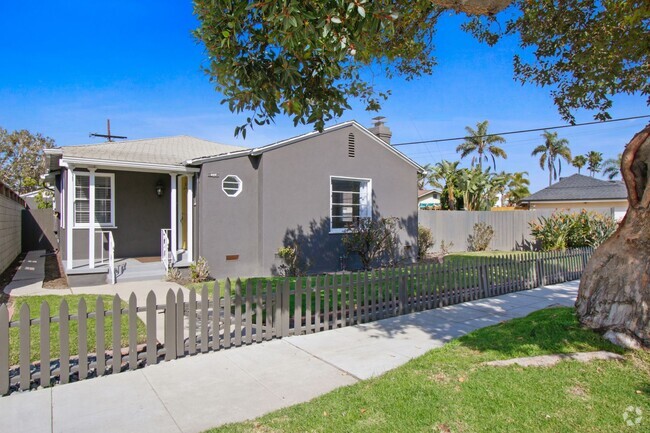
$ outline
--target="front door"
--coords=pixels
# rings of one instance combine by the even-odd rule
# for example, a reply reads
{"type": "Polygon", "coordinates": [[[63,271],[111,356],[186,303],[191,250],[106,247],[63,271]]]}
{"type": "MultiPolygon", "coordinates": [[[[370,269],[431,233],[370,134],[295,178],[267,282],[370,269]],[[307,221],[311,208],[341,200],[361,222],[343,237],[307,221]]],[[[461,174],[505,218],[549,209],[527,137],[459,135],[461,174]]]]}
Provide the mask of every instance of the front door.
{"type": "Polygon", "coordinates": [[[185,175],[180,178],[180,186],[178,190],[179,197],[178,198],[178,202],[180,206],[179,219],[179,244],[181,249],[187,250],[187,232],[188,234],[187,219],[188,206],[187,199],[188,183],[188,179],[185,175]]]}

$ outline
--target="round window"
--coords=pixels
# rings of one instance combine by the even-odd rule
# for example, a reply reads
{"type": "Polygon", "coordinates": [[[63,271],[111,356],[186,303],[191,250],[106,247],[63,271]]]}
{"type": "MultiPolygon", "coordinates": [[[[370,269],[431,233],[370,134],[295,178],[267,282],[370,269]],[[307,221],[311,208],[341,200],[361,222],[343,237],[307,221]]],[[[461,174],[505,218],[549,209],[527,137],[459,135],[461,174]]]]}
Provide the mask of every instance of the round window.
{"type": "Polygon", "coordinates": [[[240,178],[235,175],[229,175],[223,178],[222,185],[222,189],[226,195],[231,196],[229,197],[234,197],[238,196],[241,192],[242,188],[242,182],[240,178]]]}

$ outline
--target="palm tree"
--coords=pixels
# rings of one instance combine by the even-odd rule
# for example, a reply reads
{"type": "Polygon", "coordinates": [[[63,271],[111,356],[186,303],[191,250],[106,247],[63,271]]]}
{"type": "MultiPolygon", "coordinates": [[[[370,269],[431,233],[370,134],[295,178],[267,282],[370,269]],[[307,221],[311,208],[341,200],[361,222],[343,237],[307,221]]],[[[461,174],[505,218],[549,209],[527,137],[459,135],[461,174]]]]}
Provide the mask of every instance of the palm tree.
{"type": "Polygon", "coordinates": [[[572,161],[572,165],[578,169],[578,174],[580,174],[580,172],[581,168],[585,166],[587,163],[587,158],[583,155],[579,155],[574,157],[572,161]]]}
{"type": "Polygon", "coordinates": [[[510,175],[510,180],[508,184],[508,190],[506,194],[508,200],[508,204],[515,204],[525,197],[531,194],[528,188],[530,182],[527,177],[529,173],[525,171],[523,172],[515,172],[510,175]]]}
{"type": "Polygon", "coordinates": [[[612,180],[620,175],[620,170],[622,157],[622,153],[619,153],[616,159],[610,158],[605,161],[603,165],[603,175],[608,177],[609,180],[612,180]]]}
{"type": "Polygon", "coordinates": [[[418,188],[419,190],[423,190],[426,185],[427,181],[427,176],[431,173],[431,169],[432,169],[431,165],[427,163],[428,164],[426,164],[422,166],[423,172],[418,172],[418,188]]]}
{"type": "Polygon", "coordinates": [[[455,185],[457,181],[459,161],[452,162],[444,160],[434,166],[428,179],[429,183],[434,186],[439,188],[444,191],[446,189],[448,201],[448,207],[450,210],[454,210],[456,206],[455,199],[455,185]]]}
{"type": "Polygon", "coordinates": [[[488,154],[492,159],[494,168],[496,171],[496,156],[507,160],[507,155],[505,151],[494,144],[499,143],[505,143],[506,140],[502,137],[497,135],[487,135],[488,121],[486,121],[477,123],[477,129],[475,130],[468,126],[464,128],[468,134],[464,142],[457,147],[456,151],[461,153],[461,158],[464,158],[475,151],[478,155],[472,156],[471,164],[473,167],[478,160],[478,167],[482,169],[482,164],[483,160],[489,161],[488,154]]]}
{"type": "Polygon", "coordinates": [[[594,151],[590,151],[586,156],[588,161],[588,169],[592,177],[594,177],[596,173],[600,172],[602,161],[603,160],[601,152],[594,151]]]}
{"type": "Polygon", "coordinates": [[[571,153],[568,144],[568,140],[563,138],[561,139],[558,138],[557,132],[544,131],[542,135],[545,139],[545,143],[536,147],[532,152],[530,156],[535,156],[540,155],[539,163],[543,171],[546,165],[549,171],[549,186],[551,186],[553,179],[557,180],[558,176],[561,175],[561,159],[564,159],[569,164],[572,160],[571,153]],[[557,159],[558,165],[557,170],[555,163],[557,159]]]}

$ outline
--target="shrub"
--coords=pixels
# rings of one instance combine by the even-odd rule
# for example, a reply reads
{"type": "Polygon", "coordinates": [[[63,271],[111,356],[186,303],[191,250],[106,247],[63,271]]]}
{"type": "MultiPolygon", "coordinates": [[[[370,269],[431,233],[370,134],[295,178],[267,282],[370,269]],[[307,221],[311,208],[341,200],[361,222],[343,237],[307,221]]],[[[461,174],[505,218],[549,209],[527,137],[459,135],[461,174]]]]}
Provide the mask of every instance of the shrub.
{"type": "Polygon", "coordinates": [[[540,244],[542,251],[561,250],[568,248],[597,247],[613,234],[617,227],[616,221],[612,218],[593,212],[583,211],[576,213],[556,213],[547,218],[542,216],[538,222],[529,223],[532,235],[540,244]]]}
{"type": "Polygon", "coordinates": [[[182,279],[182,274],[180,270],[181,269],[171,267],[169,268],[168,268],[166,273],[165,278],[166,281],[175,282],[180,282],[182,279]]]}
{"type": "Polygon", "coordinates": [[[440,254],[441,256],[445,256],[449,254],[449,250],[454,246],[453,242],[445,243],[444,239],[443,241],[442,239],[440,246],[440,254]]]}
{"type": "Polygon", "coordinates": [[[386,218],[381,218],[375,221],[369,218],[360,219],[352,225],[343,236],[342,241],[347,253],[357,253],[361,261],[362,265],[366,270],[371,269],[371,265],[378,259],[383,258],[387,260],[389,265],[395,263],[397,252],[397,246],[398,242],[397,233],[399,226],[399,220],[393,216],[386,218]]]}
{"type": "Polygon", "coordinates": [[[487,250],[490,243],[494,235],[494,231],[491,225],[481,222],[479,223],[475,223],[473,227],[473,233],[469,235],[467,240],[468,246],[468,251],[483,251],[487,250]]]}
{"type": "Polygon", "coordinates": [[[432,235],[431,230],[425,226],[419,225],[418,228],[418,236],[417,241],[418,255],[418,259],[422,259],[426,257],[428,251],[434,246],[436,242],[432,235]]]}
{"type": "Polygon", "coordinates": [[[209,267],[205,258],[199,257],[195,263],[190,264],[189,271],[190,269],[190,281],[194,283],[198,283],[206,281],[209,277],[209,267]]]}
{"type": "Polygon", "coordinates": [[[292,245],[294,246],[286,246],[279,249],[277,253],[280,258],[283,262],[279,267],[280,273],[284,276],[300,276],[305,275],[308,265],[303,263],[303,262],[300,258],[299,248],[297,244],[292,245]]]}

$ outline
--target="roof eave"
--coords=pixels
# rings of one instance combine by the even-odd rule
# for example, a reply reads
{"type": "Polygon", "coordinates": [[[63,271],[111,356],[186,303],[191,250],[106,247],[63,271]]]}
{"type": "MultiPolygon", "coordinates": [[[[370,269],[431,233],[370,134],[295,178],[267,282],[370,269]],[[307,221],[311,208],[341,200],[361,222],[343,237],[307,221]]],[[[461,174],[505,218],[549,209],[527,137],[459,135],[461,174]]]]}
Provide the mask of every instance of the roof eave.
{"type": "Polygon", "coordinates": [[[149,163],[128,161],[106,160],[90,158],[72,157],[64,157],[59,162],[60,166],[68,168],[71,167],[84,167],[91,166],[99,168],[129,171],[165,172],[174,173],[195,173],[201,170],[195,167],[190,167],[185,165],[165,164],[149,163]]]}

